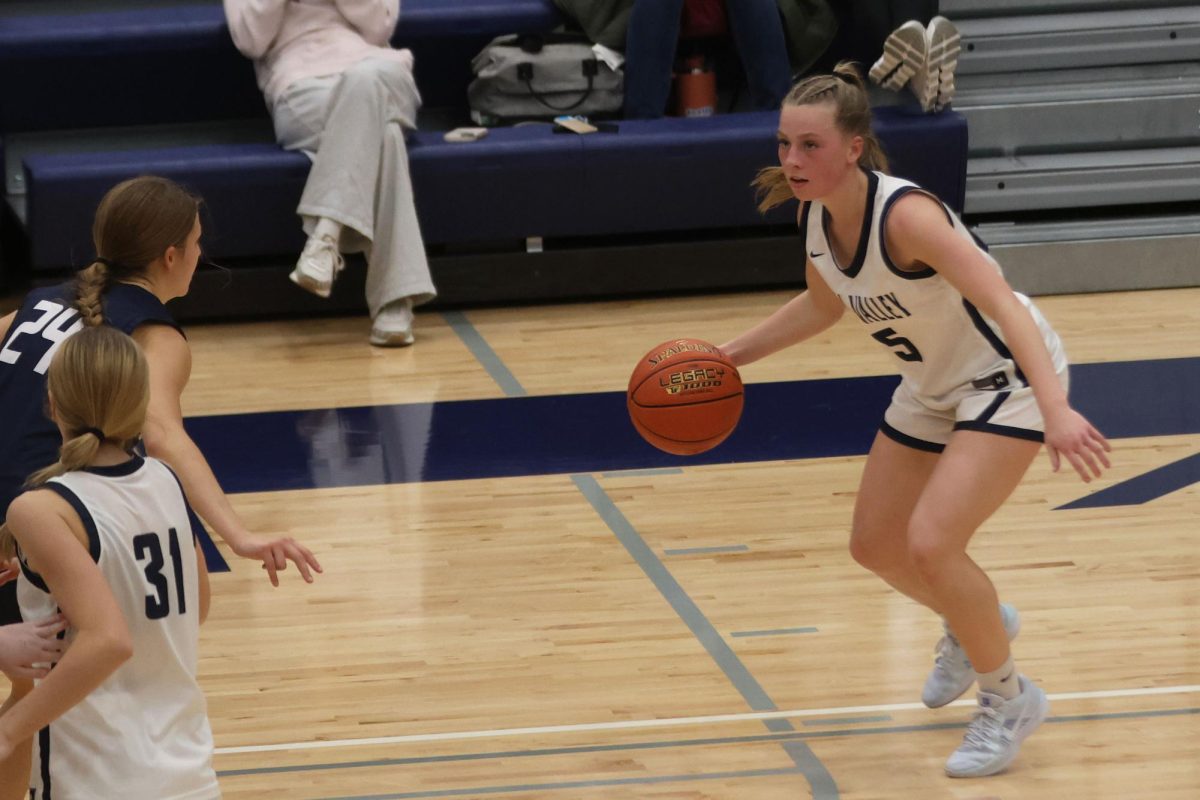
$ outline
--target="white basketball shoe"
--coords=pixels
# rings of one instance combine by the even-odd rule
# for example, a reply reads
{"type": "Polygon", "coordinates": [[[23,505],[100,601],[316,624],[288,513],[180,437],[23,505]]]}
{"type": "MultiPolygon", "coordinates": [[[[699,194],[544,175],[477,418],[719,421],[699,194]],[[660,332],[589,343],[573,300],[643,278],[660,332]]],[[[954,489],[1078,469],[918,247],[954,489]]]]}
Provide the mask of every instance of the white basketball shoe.
{"type": "MultiPolygon", "coordinates": [[[[977,675],[961,646],[950,630],[946,627],[944,635],[935,648],[936,657],[934,667],[927,679],[922,694],[922,702],[929,708],[939,708],[958,698],[975,682],[977,675]]],[[[1000,613],[1009,641],[1014,640],[1020,631],[1020,618],[1016,608],[1008,604],[1000,604],[1000,613]]]]}
{"type": "Polygon", "coordinates": [[[1048,716],[1049,705],[1045,692],[1025,677],[1019,676],[1021,694],[1010,700],[985,692],[978,692],[979,704],[960,746],[947,760],[945,770],[948,776],[957,778],[980,777],[996,774],[1008,767],[1015,758],[1021,744],[1048,716]]]}

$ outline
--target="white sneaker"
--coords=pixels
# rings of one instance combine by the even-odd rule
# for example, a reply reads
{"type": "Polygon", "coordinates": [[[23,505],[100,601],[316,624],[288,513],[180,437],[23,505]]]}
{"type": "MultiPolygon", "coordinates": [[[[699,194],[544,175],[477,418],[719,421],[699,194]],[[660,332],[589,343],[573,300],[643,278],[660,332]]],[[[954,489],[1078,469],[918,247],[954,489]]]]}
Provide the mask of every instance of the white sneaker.
{"type": "Polygon", "coordinates": [[[925,32],[926,40],[926,59],[912,77],[910,87],[925,111],[940,111],[952,101],[955,91],[954,75],[960,52],[960,35],[956,26],[945,17],[935,16],[930,22],[925,32]]]}
{"type": "Polygon", "coordinates": [[[382,308],[373,320],[369,340],[370,344],[383,347],[403,347],[413,344],[415,338],[412,331],[413,319],[411,298],[404,298],[388,304],[382,308]]]}
{"type": "Polygon", "coordinates": [[[915,20],[910,20],[891,33],[885,41],[882,55],[872,67],[869,73],[871,80],[885,88],[896,90],[902,89],[918,71],[924,67],[927,59],[928,39],[925,26],[915,20]]]}
{"type": "Polygon", "coordinates": [[[947,760],[945,769],[947,776],[960,778],[988,776],[1003,771],[1015,759],[1021,743],[1044,721],[1049,711],[1049,705],[1045,692],[1023,676],[1019,676],[1021,694],[1010,700],[985,692],[978,692],[979,705],[967,730],[962,744],[947,760]]]}
{"type": "Polygon", "coordinates": [[[335,279],[344,267],[344,259],[337,249],[336,242],[325,236],[319,238],[309,237],[295,267],[289,276],[291,282],[320,297],[326,298],[330,296],[335,279]]]}
{"type": "MultiPolygon", "coordinates": [[[[945,634],[935,647],[936,658],[934,667],[927,679],[922,692],[922,701],[928,708],[939,708],[958,698],[976,681],[977,675],[959,642],[947,627],[945,634]]],[[[1008,604],[1000,604],[1000,613],[1009,641],[1014,640],[1020,631],[1020,618],[1016,608],[1008,604]]]]}

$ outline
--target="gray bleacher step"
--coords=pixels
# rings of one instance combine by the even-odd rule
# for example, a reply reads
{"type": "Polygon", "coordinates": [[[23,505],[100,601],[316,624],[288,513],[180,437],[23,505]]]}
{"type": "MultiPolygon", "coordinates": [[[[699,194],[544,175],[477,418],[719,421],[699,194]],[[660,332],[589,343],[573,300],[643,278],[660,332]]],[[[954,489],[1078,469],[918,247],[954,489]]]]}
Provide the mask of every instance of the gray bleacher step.
{"type": "Polygon", "coordinates": [[[1072,13],[1123,10],[1141,10],[1152,8],[1189,6],[1193,4],[1191,0],[940,0],[939,13],[953,20],[985,17],[1058,13],[1072,13]]]}
{"type": "Polygon", "coordinates": [[[127,150],[275,141],[271,122],[266,117],[259,119],[115,128],[84,129],[65,131],[44,131],[6,136],[4,143],[4,163],[5,191],[10,197],[10,205],[16,206],[11,197],[25,194],[23,160],[26,156],[74,152],[103,152],[127,150]]]}
{"type": "Polygon", "coordinates": [[[1084,13],[964,19],[956,23],[962,36],[962,50],[958,70],[961,75],[1126,64],[1200,61],[1200,4],[1188,6],[1084,13]]]}
{"type": "Polygon", "coordinates": [[[1132,143],[1141,148],[1180,146],[1196,141],[1200,107],[1200,86],[1191,91],[1112,98],[1026,102],[1017,104],[963,105],[954,107],[967,118],[970,132],[969,152],[970,158],[1028,153],[1046,153],[1128,147],[1132,143]]]}
{"type": "Polygon", "coordinates": [[[970,126],[969,144],[971,157],[1079,150],[1120,149],[1134,144],[1139,147],[1176,146],[1195,142],[1200,123],[1200,64],[1172,63],[1014,73],[985,74],[960,77],[953,108],[966,116],[970,126]]]}
{"type": "Polygon", "coordinates": [[[965,212],[970,214],[1047,209],[1080,208],[1146,203],[1162,203],[1200,200],[1200,146],[1112,151],[974,158],[968,161],[965,212]]]}
{"type": "Polygon", "coordinates": [[[1127,65],[1003,73],[988,73],[956,76],[955,110],[976,106],[1114,99],[1143,96],[1167,96],[1200,91],[1200,62],[1127,65]]]}
{"type": "MultiPolygon", "coordinates": [[[[1200,236],[1200,214],[1175,214],[1171,215],[1152,215],[1122,218],[1059,220],[1033,223],[989,222],[973,226],[974,230],[989,247],[1105,239],[1178,236],[1200,236]]],[[[1200,270],[1200,258],[1196,267],[1200,270]]]]}
{"type": "Polygon", "coordinates": [[[1189,287],[1200,286],[1200,259],[1195,258],[1200,249],[1200,214],[1068,222],[978,225],[975,230],[1004,269],[1007,279],[1016,289],[1030,295],[1037,295],[1189,287]]]}

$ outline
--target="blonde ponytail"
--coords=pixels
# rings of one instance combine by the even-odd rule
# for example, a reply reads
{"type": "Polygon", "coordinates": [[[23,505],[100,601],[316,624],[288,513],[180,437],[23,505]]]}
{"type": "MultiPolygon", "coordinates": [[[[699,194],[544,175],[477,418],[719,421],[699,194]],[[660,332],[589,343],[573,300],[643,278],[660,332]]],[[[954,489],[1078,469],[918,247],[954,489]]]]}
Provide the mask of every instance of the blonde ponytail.
{"type": "Polygon", "coordinates": [[[65,440],[60,449],[59,458],[57,462],[35,473],[28,478],[26,485],[31,488],[40,486],[52,478],[86,467],[94,460],[102,442],[101,438],[92,432],[75,434],[72,438],[65,440]]]}
{"type": "Polygon", "coordinates": [[[68,432],[55,463],[33,474],[27,481],[28,488],[40,486],[50,479],[87,466],[94,460],[102,443],[109,442],[128,450],[138,441],[144,424],[149,397],[149,370],[144,354],[129,336],[107,325],[84,329],[62,342],[47,371],[47,386],[55,421],[68,432]]]}

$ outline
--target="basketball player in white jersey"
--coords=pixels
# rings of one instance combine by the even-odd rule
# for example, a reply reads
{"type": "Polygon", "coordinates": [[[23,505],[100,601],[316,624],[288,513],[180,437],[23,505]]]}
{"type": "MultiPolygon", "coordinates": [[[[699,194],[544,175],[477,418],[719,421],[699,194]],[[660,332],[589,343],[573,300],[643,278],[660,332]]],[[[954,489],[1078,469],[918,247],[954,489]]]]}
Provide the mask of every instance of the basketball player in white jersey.
{"type": "MultiPolygon", "coordinates": [[[[228,500],[206,460],[184,427],[181,398],[190,376],[192,357],[187,338],[164,304],[187,293],[201,255],[201,201],[174,181],[156,176],[138,176],[110,188],[97,207],[93,227],[95,258],[69,282],[33,289],[15,312],[0,318],[0,521],[32,472],[53,462],[61,437],[44,413],[45,371],[61,342],[87,326],[109,325],[134,337],[150,363],[152,390],[143,439],[146,451],[174,466],[196,510],[238,556],[261,561],[271,583],[278,586],[278,573],[292,561],[308,583],[322,568],[312,552],[289,536],[262,536],[251,533],[228,500]]],[[[8,789],[22,782],[28,770],[28,747],[22,747],[8,759],[0,759],[0,800],[14,800],[8,789]]],[[[12,584],[0,586],[0,628],[21,623],[12,584]]],[[[8,672],[13,679],[5,710],[32,688],[29,676],[8,672]]],[[[193,518],[199,536],[207,536],[199,519],[193,518]]]]}
{"type": "Polygon", "coordinates": [[[948,704],[978,681],[978,708],[961,745],[948,759],[945,772],[954,777],[984,776],[1006,769],[1021,743],[1043,720],[1049,708],[1044,692],[1015,668],[1008,643],[1020,627],[1016,610],[1000,604],[990,579],[965,552],[973,534],[1013,492],[1044,441],[1055,472],[1064,457],[1086,482],[1108,465],[1106,439],[1067,402],[1067,362],[1058,337],[1028,299],[1009,288],[997,264],[946,206],[926,191],[886,174],[886,158],[871,132],[868,94],[853,64],[843,63],[830,75],[813,76],[794,86],[782,105],[778,135],[779,166],[762,170],[756,180],[765,210],[795,197],[806,254],[807,289],[757,326],[719,348],[739,367],[829,329],[849,308],[903,376],[867,458],[854,513],[850,546],[853,557],[896,589],[942,615],[946,630],[922,698],[930,708],[948,704]]]}
{"type": "Polygon", "coordinates": [[[193,534],[187,504],[179,481],[164,462],[131,454],[144,426],[149,395],[149,366],[139,347],[125,334],[108,326],[88,327],[63,342],[50,364],[47,379],[50,412],[63,438],[58,462],[31,477],[31,489],[10,504],[6,525],[16,541],[21,565],[17,594],[22,618],[34,621],[56,615],[61,607],[70,622],[65,654],[44,680],[0,717],[0,756],[37,732],[28,795],[37,800],[76,800],[123,797],[162,800],[205,800],[221,796],[212,762],[213,743],[204,697],[196,679],[199,627],[208,612],[209,594],[205,560],[193,534]]]}

